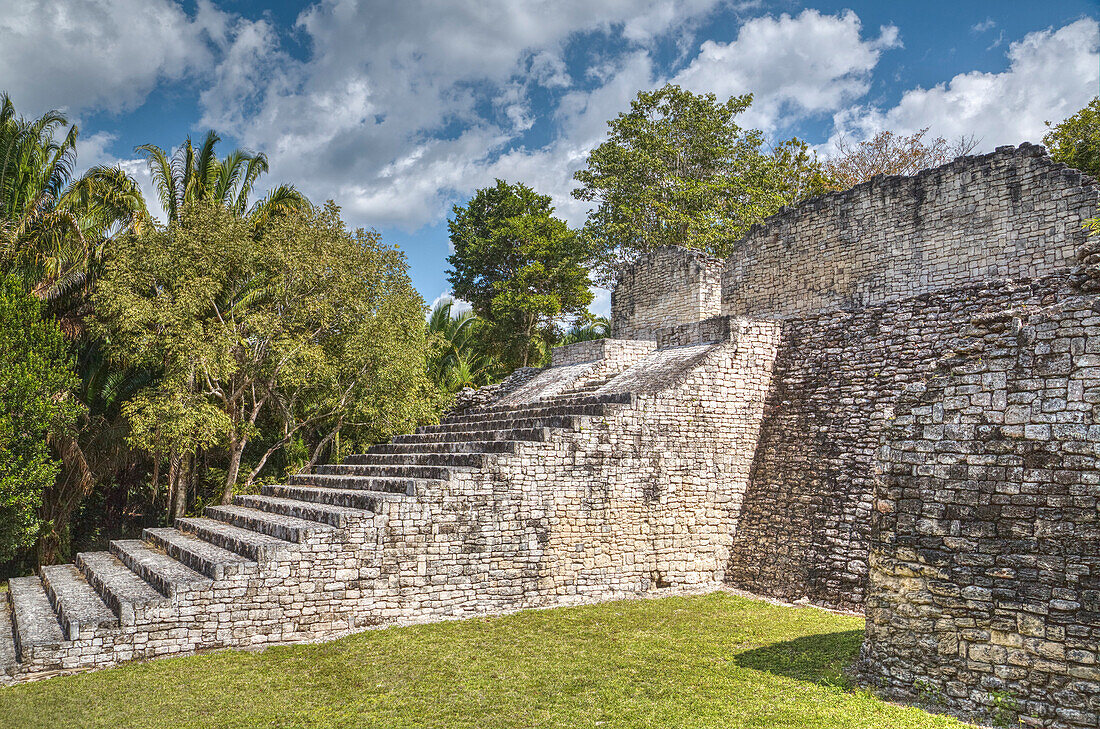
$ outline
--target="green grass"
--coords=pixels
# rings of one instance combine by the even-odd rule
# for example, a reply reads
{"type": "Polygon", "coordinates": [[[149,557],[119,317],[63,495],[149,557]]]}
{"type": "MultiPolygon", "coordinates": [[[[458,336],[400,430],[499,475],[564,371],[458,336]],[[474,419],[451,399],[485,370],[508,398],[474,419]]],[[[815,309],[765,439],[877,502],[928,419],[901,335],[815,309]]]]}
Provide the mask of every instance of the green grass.
{"type": "Polygon", "coordinates": [[[224,651],[140,664],[0,689],[0,716],[4,727],[386,727],[594,727],[739,727],[888,728],[963,727],[960,722],[883,702],[846,684],[841,670],[856,657],[862,636],[862,619],[808,608],[784,608],[721,593],[704,596],[618,602],[366,632],[322,645],[274,647],[261,652],[224,651]]]}

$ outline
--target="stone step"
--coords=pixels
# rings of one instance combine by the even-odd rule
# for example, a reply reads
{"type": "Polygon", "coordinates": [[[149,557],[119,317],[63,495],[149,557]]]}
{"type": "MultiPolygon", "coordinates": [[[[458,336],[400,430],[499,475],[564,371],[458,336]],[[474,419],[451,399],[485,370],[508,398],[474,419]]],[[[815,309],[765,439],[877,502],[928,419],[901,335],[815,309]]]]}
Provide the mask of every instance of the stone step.
{"type": "Polygon", "coordinates": [[[435,425],[420,426],[417,430],[417,434],[433,434],[446,433],[452,436],[449,440],[474,439],[484,439],[483,433],[487,431],[502,430],[525,430],[538,428],[574,429],[583,425],[584,417],[577,415],[560,415],[517,419],[497,419],[476,421],[468,423],[442,423],[435,425]],[[464,434],[459,438],[452,437],[457,434],[464,434]]]}
{"type": "Polygon", "coordinates": [[[499,406],[494,410],[481,410],[445,418],[440,424],[460,424],[494,422],[500,420],[519,420],[531,418],[543,418],[569,416],[601,416],[609,413],[610,403],[598,403],[581,402],[576,404],[535,404],[516,407],[499,406]]]}
{"type": "Polygon", "coordinates": [[[89,584],[81,571],[73,564],[43,566],[40,570],[41,577],[51,603],[69,640],[93,637],[98,628],[116,628],[119,624],[118,618],[95,589],[89,584]]]}
{"type": "Polygon", "coordinates": [[[526,411],[542,411],[547,409],[564,408],[569,409],[586,407],[592,405],[606,405],[629,404],[635,400],[633,394],[628,392],[597,395],[593,393],[604,383],[587,388],[583,388],[541,398],[537,400],[517,405],[491,405],[467,411],[456,417],[467,417],[490,416],[500,413],[522,413],[526,411]]]}
{"type": "Polygon", "coordinates": [[[212,544],[196,536],[171,528],[164,527],[145,529],[142,537],[178,561],[216,581],[236,576],[253,570],[256,566],[255,562],[237,553],[212,544]]]}
{"type": "Polygon", "coordinates": [[[177,527],[182,531],[190,533],[214,545],[234,552],[256,562],[270,561],[277,558],[293,546],[290,542],[248,529],[237,527],[215,519],[200,517],[177,518],[177,527]]]}
{"type": "Polygon", "coordinates": [[[149,543],[139,540],[114,540],[109,543],[109,550],[136,574],[153,586],[161,593],[169,597],[199,589],[205,589],[211,586],[212,579],[192,569],[149,543]]]}
{"type": "Polygon", "coordinates": [[[78,553],[76,560],[77,566],[103,599],[119,617],[120,625],[127,626],[151,619],[157,615],[160,609],[170,605],[169,599],[134,572],[114,555],[109,552],[78,553]]]}
{"type": "Polygon", "coordinates": [[[484,453],[456,453],[434,452],[427,453],[409,452],[401,453],[370,453],[348,456],[343,465],[395,466],[435,466],[451,468],[480,468],[484,466],[490,454],[484,453]]]}
{"type": "Polygon", "coordinates": [[[454,467],[442,466],[410,465],[399,465],[395,464],[383,465],[362,464],[346,462],[338,465],[321,465],[316,468],[316,474],[321,475],[335,474],[362,476],[389,479],[422,479],[449,480],[453,472],[462,469],[454,467]]]}
{"type": "Polygon", "coordinates": [[[345,489],[314,486],[282,485],[265,485],[260,488],[264,495],[293,500],[363,510],[370,512],[380,512],[383,503],[400,500],[404,494],[392,494],[384,492],[359,489],[345,489]]]}
{"type": "Polygon", "coordinates": [[[18,669],[18,662],[12,618],[12,610],[7,591],[2,591],[0,595],[0,676],[13,676],[18,669]]]}
{"type": "Polygon", "coordinates": [[[357,454],[355,456],[375,454],[418,454],[441,453],[448,454],[471,453],[486,454],[515,453],[519,442],[512,440],[484,440],[478,441],[423,442],[418,441],[382,443],[372,446],[368,449],[366,454],[357,454]]]}
{"type": "Polygon", "coordinates": [[[206,516],[234,526],[245,529],[289,542],[300,543],[307,541],[311,536],[334,531],[334,527],[322,523],[245,507],[244,506],[211,506],[206,509],[206,516]]]}
{"type": "Polygon", "coordinates": [[[439,486],[446,482],[438,479],[394,478],[363,476],[341,470],[342,466],[319,466],[325,473],[303,474],[295,474],[288,477],[288,486],[309,486],[345,490],[358,490],[383,495],[398,495],[413,496],[439,486]]]}
{"type": "Polygon", "coordinates": [[[435,433],[428,433],[420,432],[395,436],[392,442],[394,445],[417,444],[438,444],[495,441],[512,441],[541,442],[547,440],[550,434],[550,428],[540,426],[531,428],[505,429],[472,430],[459,433],[446,431],[435,433]]]}
{"type": "Polygon", "coordinates": [[[234,500],[235,505],[329,525],[336,528],[346,528],[349,524],[366,519],[373,519],[373,512],[365,510],[271,495],[237,495],[234,500]]]}
{"type": "Polygon", "coordinates": [[[26,661],[28,651],[38,647],[56,647],[65,641],[64,631],[52,606],[43,584],[37,576],[11,578],[8,588],[12,606],[12,614],[14,626],[14,640],[17,656],[26,661]]]}

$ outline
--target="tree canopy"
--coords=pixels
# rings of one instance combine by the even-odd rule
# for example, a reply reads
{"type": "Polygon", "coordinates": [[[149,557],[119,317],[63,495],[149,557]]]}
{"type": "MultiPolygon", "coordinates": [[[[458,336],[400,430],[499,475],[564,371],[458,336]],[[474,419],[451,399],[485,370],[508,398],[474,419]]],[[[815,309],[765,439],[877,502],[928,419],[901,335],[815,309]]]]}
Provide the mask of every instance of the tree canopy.
{"type": "Polygon", "coordinates": [[[91,270],[102,257],[105,243],[113,236],[135,228],[147,219],[146,207],[137,183],[118,168],[95,166],[79,177],[74,177],[78,131],[61,113],[53,110],[33,120],[18,116],[12,101],[6,94],[0,94],[0,263],[7,275],[13,276],[39,297],[54,301],[86,286],[92,274],[91,270]]]}
{"type": "Polygon", "coordinates": [[[588,156],[587,167],[573,176],[582,185],[572,193],[579,199],[594,204],[582,234],[593,250],[602,283],[611,280],[620,265],[660,246],[674,245],[698,249],[721,257],[731,252],[733,243],[751,226],[782,207],[828,189],[821,165],[803,142],[793,138],[766,151],[763,132],[740,128],[735,119],[752,105],[751,94],[720,101],[712,94],[695,94],[670,83],[659,90],[639,93],[628,111],[609,121],[608,138],[588,156]]]}
{"type": "Polygon", "coordinates": [[[545,349],[557,340],[556,326],[559,318],[584,316],[592,299],[588,269],[584,265],[592,253],[587,240],[577,235],[565,222],[555,217],[549,196],[541,195],[525,185],[497,180],[496,185],[478,190],[466,206],[454,206],[449,228],[454,252],[448,259],[451,269],[447,273],[455,295],[471,303],[474,312],[488,323],[487,337],[507,370],[540,362],[545,349]]]}
{"type": "Polygon", "coordinates": [[[1056,125],[1046,122],[1050,130],[1044,137],[1043,142],[1053,159],[1080,170],[1096,178],[1100,178],[1100,97],[1096,97],[1085,107],[1056,125]]]}
{"type": "Polygon", "coordinates": [[[38,511],[45,491],[59,474],[62,466],[49,447],[51,437],[72,428],[82,409],[72,394],[79,381],[72,368],[72,358],[55,320],[43,316],[41,303],[26,294],[16,279],[0,278],[0,563],[9,560],[20,550],[33,544],[38,535],[40,520],[38,511]]]}
{"type": "MultiPolygon", "coordinates": [[[[191,202],[180,219],[123,240],[95,296],[98,330],[120,362],[157,370],[157,380],[124,405],[135,447],[169,460],[169,468],[181,474],[198,450],[224,449],[226,463],[223,499],[229,499],[241,475],[242,456],[266,419],[269,425],[265,451],[257,455],[244,482],[251,483],[274,452],[307,432],[313,436],[312,461],[344,430],[362,443],[408,429],[428,414],[434,394],[425,374],[423,301],[409,283],[404,255],[381,244],[375,233],[346,231],[333,204],[309,215],[298,213],[272,218],[260,234],[228,208],[208,202],[191,202]]],[[[183,487],[169,483],[178,495],[183,487]]]]}

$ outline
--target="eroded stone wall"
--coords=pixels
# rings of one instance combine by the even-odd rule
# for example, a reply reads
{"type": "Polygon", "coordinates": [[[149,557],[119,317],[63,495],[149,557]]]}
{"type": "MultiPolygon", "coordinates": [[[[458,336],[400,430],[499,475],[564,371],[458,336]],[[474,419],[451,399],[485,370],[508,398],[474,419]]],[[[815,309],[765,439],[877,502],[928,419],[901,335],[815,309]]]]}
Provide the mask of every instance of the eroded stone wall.
{"type": "Polygon", "coordinates": [[[1004,725],[1100,727],[1100,378],[1100,302],[1094,297],[1067,296],[1035,306],[1013,307],[971,318],[954,347],[898,400],[896,415],[885,434],[882,477],[875,497],[863,667],[865,677],[897,696],[934,703],[1004,725]]]}
{"type": "Polygon", "coordinates": [[[1085,241],[1080,222],[1096,213],[1097,192],[1090,179],[1049,159],[1041,147],[1025,144],[1018,148],[1005,147],[984,156],[966,157],[910,177],[880,177],[843,192],[827,194],[772,217],[739,240],[722,277],[722,314],[737,316],[800,316],[840,309],[855,309],[937,290],[949,290],[999,279],[1017,280],[1038,278],[1065,272],[1074,264],[1074,249],[1085,241]]]}
{"type": "Polygon", "coordinates": [[[611,307],[612,336],[618,339],[653,340],[658,329],[696,322],[721,314],[721,279],[724,262],[697,251],[668,247],[651,252],[622,272],[612,294],[611,307]]]}
{"type": "Polygon", "coordinates": [[[727,575],[732,585],[792,600],[807,597],[818,604],[848,609],[862,610],[866,588],[873,497],[879,446],[905,388],[920,382],[951,349],[973,317],[1010,308],[1039,307],[1057,295],[1065,280],[1059,277],[1039,282],[986,285],[924,295],[898,303],[783,321],[782,336],[742,514],[736,530],[727,575]]]}

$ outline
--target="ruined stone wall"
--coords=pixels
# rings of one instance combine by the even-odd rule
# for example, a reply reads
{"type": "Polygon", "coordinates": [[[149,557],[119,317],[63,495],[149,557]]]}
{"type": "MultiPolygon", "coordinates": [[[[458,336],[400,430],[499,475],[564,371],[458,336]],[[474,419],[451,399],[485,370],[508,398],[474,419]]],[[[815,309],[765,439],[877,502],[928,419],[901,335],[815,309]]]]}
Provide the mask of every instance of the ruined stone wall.
{"type": "Polygon", "coordinates": [[[1040,306],[1016,307],[972,318],[951,350],[898,400],[895,416],[885,435],[882,476],[875,493],[867,609],[868,622],[862,669],[866,678],[894,695],[934,703],[1004,725],[1100,727],[1100,409],[1100,303],[1095,296],[1067,296],[1040,306]]]}
{"type": "Polygon", "coordinates": [[[1065,272],[1073,265],[1074,250],[1085,240],[1080,221],[1095,214],[1098,193],[1088,177],[1048,159],[1041,147],[1027,144],[976,157],[966,157],[910,177],[880,177],[843,192],[821,196],[768,219],[738,242],[722,279],[722,314],[737,316],[803,316],[840,309],[856,309],[933,291],[954,289],[998,279],[1032,279],[1065,272]]]}
{"type": "Polygon", "coordinates": [[[899,399],[908,387],[920,382],[951,349],[974,316],[1014,308],[1039,307],[1057,295],[1065,280],[1059,277],[1039,282],[985,285],[924,295],[898,303],[785,321],[740,523],[736,527],[727,577],[732,585],[792,600],[807,597],[820,605],[859,610],[865,599],[873,497],[879,447],[899,399]]]}
{"type": "Polygon", "coordinates": [[[1077,279],[1075,251],[1086,241],[1082,221],[1097,213],[1097,189],[1087,177],[1050,161],[1037,146],[1027,145],[957,162],[907,178],[884,178],[814,200],[772,218],[747,236],[728,262],[723,284],[723,310],[728,314],[771,315],[784,320],[782,340],[742,517],[735,538],[727,577],[732,584],[791,599],[804,597],[829,606],[860,609],[865,597],[872,495],[878,448],[900,392],[924,377],[978,312],[1045,304],[1077,279]]]}
{"type": "Polygon", "coordinates": [[[657,329],[703,320],[721,314],[721,282],[723,262],[699,252],[678,248],[669,247],[657,249],[623,271],[612,294],[611,307],[612,337],[619,339],[653,340],[657,329]]]}

